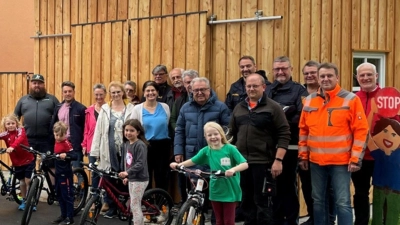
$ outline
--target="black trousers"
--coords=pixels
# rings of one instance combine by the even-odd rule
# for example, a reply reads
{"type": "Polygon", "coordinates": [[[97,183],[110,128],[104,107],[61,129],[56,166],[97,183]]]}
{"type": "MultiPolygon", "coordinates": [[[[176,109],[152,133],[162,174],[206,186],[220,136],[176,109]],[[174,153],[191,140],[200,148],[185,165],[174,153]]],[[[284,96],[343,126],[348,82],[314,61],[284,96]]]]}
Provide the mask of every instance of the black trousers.
{"type": "Polygon", "coordinates": [[[352,173],[352,180],[354,185],[355,191],[353,198],[355,216],[355,220],[354,225],[368,225],[370,217],[370,211],[369,192],[371,185],[371,179],[373,174],[374,166],[374,160],[363,160],[361,169],[359,171],[352,173]]]}
{"type": "Polygon", "coordinates": [[[297,191],[297,179],[298,157],[298,150],[287,150],[287,151],[283,160],[283,170],[281,174],[277,177],[277,195],[272,198],[273,208],[273,223],[271,224],[278,225],[298,225],[299,221],[299,203],[297,191]]]}
{"type": "Polygon", "coordinates": [[[153,177],[154,175],[155,187],[164,189],[164,190],[168,191],[169,184],[168,179],[169,181],[169,174],[170,170],[169,166],[171,155],[171,139],[164,139],[162,140],[150,140],[149,142],[150,144],[148,148],[148,162],[149,180],[148,189],[152,188],[153,184],[153,177]]]}

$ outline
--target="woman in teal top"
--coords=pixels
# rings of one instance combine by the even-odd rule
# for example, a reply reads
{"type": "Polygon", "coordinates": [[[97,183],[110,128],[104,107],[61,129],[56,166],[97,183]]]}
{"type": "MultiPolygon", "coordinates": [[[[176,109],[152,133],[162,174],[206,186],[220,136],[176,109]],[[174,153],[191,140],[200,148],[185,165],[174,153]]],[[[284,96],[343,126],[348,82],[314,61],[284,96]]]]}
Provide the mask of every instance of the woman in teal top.
{"type": "Polygon", "coordinates": [[[235,212],[236,202],[241,201],[242,193],[240,186],[240,174],[233,176],[236,172],[242,171],[248,168],[248,165],[245,159],[239,152],[236,147],[228,143],[228,142],[221,126],[214,122],[207,122],[204,127],[204,135],[208,145],[200,150],[194,157],[181,163],[171,163],[170,166],[173,170],[178,166],[182,166],[189,167],[198,164],[206,164],[210,166],[211,170],[220,170],[225,171],[225,175],[228,179],[210,179],[210,199],[216,216],[217,224],[231,225],[235,225],[235,212]]]}

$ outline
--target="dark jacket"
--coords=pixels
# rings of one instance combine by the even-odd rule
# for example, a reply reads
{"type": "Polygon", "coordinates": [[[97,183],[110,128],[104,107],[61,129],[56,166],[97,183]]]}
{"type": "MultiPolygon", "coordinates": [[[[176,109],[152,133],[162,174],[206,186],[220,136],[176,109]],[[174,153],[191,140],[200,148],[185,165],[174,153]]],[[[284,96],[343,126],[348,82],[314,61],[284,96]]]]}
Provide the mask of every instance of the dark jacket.
{"type": "Polygon", "coordinates": [[[299,83],[289,80],[288,82],[282,85],[279,81],[274,81],[271,85],[267,86],[266,91],[267,96],[281,105],[281,107],[288,106],[289,109],[286,112],[286,117],[288,122],[290,126],[291,136],[290,145],[298,145],[299,130],[298,126],[302,109],[303,108],[302,99],[308,95],[307,91],[305,87],[299,83]]]}
{"type": "Polygon", "coordinates": [[[58,99],[54,96],[47,93],[44,98],[40,99],[35,99],[29,94],[22,97],[18,102],[13,113],[17,115],[20,119],[22,115],[24,118],[23,125],[26,131],[27,136],[29,141],[36,139],[49,139],[52,146],[55,141],[48,138],[52,135],[52,127],[50,130],[51,121],[55,106],[59,103],[58,99]]]}
{"type": "Polygon", "coordinates": [[[281,106],[269,98],[264,94],[257,106],[251,110],[249,110],[247,101],[241,101],[233,111],[229,126],[233,136],[232,144],[236,145],[240,152],[246,159],[249,164],[269,164],[274,162],[276,153],[278,147],[287,149],[290,139],[290,131],[288,123],[282,110],[281,106]]]}
{"type": "MultiPolygon", "coordinates": [[[[70,135],[69,139],[71,143],[74,150],[75,151],[83,152],[82,151],[82,146],[81,144],[83,140],[84,135],[85,117],[85,113],[86,107],[80,103],[74,100],[73,100],[70,105],[69,114],[69,123],[70,135]]],[[[59,104],[57,104],[54,110],[54,112],[51,123],[51,129],[52,129],[55,123],[59,121],[58,114],[59,111],[62,105],[66,101],[64,101],[59,104]]]]}
{"type": "Polygon", "coordinates": [[[185,103],[189,101],[190,98],[187,92],[184,92],[180,97],[176,99],[173,105],[170,118],[170,126],[174,131],[176,127],[176,124],[180,110],[185,103]]]}
{"type": "MultiPolygon", "coordinates": [[[[227,94],[226,98],[225,103],[232,112],[234,108],[239,102],[240,102],[246,99],[247,95],[245,87],[245,82],[243,77],[242,77],[232,84],[228,93],[227,94]]],[[[267,85],[271,84],[266,76],[266,74],[264,70],[260,70],[256,72],[256,73],[260,74],[265,80],[265,81],[267,85]]]]}
{"type": "Polygon", "coordinates": [[[214,91],[211,91],[209,100],[203,105],[199,105],[194,99],[184,104],[180,111],[176,125],[174,147],[174,155],[184,155],[186,160],[192,158],[199,150],[207,145],[207,143],[204,137],[203,126],[210,121],[214,121],[222,126],[226,126],[229,124],[230,112],[226,105],[222,102],[218,100],[214,91]]]}

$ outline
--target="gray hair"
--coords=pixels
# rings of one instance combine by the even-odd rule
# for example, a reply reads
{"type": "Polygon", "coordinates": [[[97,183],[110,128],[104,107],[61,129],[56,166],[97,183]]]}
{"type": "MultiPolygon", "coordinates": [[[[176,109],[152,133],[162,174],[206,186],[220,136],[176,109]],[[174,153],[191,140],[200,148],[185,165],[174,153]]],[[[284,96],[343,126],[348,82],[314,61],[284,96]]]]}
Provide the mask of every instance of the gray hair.
{"type": "Polygon", "coordinates": [[[193,86],[194,84],[194,83],[198,82],[202,82],[206,83],[207,88],[210,88],[210,83],[208,79],[204,77],[198,77],[196,78],[195,78],[192,80],[190,85],[193,86]]]}
{"type": "Polygon", "coordinates": [[[289,66],[291,66],[290,59],[286,56],[280,56],[274,59],[274,63],[277,62],[288,62],[289,64],[289,66]]]}
{"type": "Polygon", "coordinates": [[[128,80],[128,81],[125,82],[124,85],[128,85],[134,88],[135,90],[137,86],[135,82],[133,81],[128,80]]]}
{"type": "Polygon", "coordinates": [[[321,64],[316,61],[312,60],[311,60],[309,61],[303,66],[302,71],[303,72],[304,72],[304,68],[307,67],[314,67],[318,68],[320,65],[321,64]]]}
{"type": "Polygon", "coordinates": [[[164,65],[160,64],[156,66],[155,66],[153,70],[152,69],[152,73],[153,75],[161,71],[163,71],[168,74],[167,67],[164,65]]]}
{"type": "Polygon", "coordinates": [[[373,70],[375,75],[377,73],[376,68],[377,67],[373,64],[368,62],[363,62],[365,63],[360,64],[356,69],[358,75],[358,70],[363,66],[367,65],[371,67],[373,70]]]}
{"type": "Polygon", "coordinates": [[[182,79],[183,79],[187,76],[188,76],[193,79],[199,77],[198,71],[192,69],[188,69],[190,70],[183,71],[182,75],[182,79]]]}
{"type": "Polygon", "coordinates": [[[95,91],[97,89],[102,89],[106,94],[107,92],[107,90],[104,84],[100,83],[98,83],[93,86],[93,91],[95,91]]]}

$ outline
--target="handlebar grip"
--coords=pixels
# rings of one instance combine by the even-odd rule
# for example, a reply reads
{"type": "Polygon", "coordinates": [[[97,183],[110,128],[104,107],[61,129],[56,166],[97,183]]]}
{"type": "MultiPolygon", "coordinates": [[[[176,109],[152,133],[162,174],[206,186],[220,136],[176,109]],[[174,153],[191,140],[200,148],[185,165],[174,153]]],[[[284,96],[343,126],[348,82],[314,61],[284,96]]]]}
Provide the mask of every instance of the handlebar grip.
{"type": "Polygon", "coordinates": [[[7,148],[0,148],[0,154],[2,154],[6,152],[7,148]]]}
{"type": "Polygon", "coordinates": [[[19,145],[26,150],[29,150],[27,151],[31,150],[31,147],[21,144],[19,145]]]}

